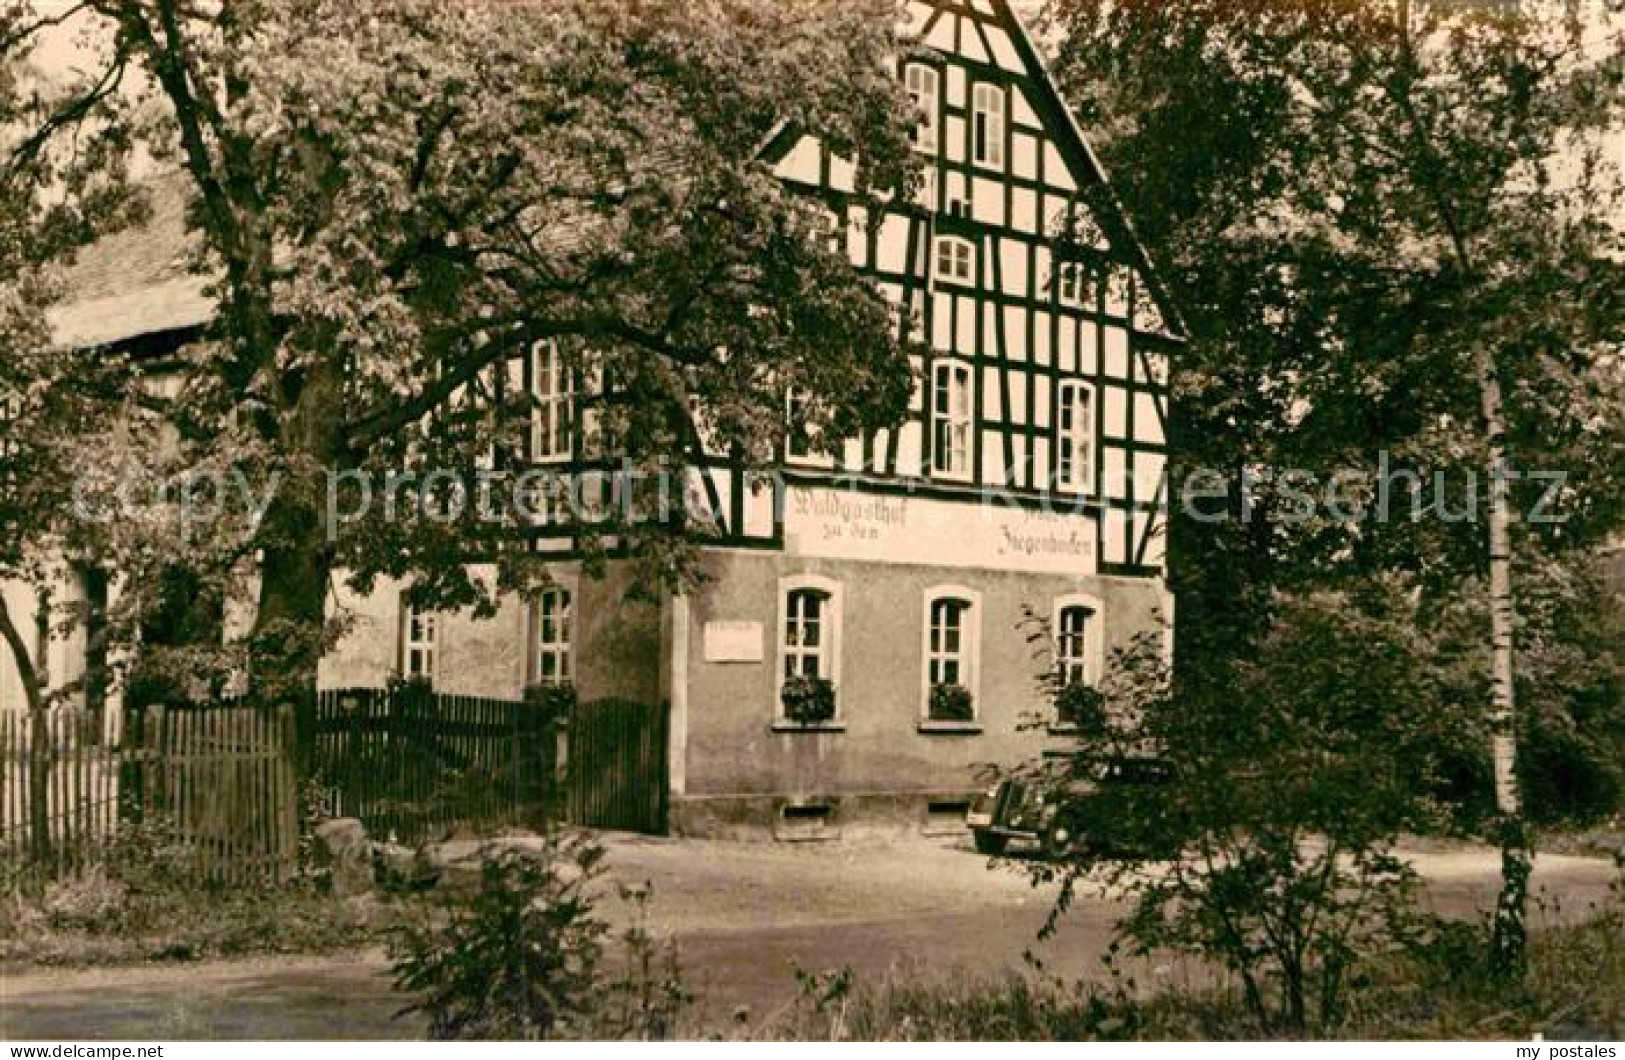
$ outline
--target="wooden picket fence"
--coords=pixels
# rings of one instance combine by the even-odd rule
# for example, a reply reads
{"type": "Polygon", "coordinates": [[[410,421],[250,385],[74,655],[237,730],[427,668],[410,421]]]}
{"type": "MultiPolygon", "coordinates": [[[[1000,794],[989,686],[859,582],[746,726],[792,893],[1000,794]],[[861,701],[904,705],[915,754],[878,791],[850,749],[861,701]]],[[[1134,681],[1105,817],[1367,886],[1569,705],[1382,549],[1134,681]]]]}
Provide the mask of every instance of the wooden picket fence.
{"type": "Polygon", "coordinates": [[[237,706],[183,708],[152,706],[131,716],[123,766],[128,792],[126,806],[192,875],[222,884],[284,881],[298,866],[299,800],[295,761],[295,714],[292,707],[265,709],[237,706]]]}
{"type": "Polygon", "coordinates": [[[79,873],[120,853],[116,842],[139,827],[145,843],[162,849],[167,866],[184,875],[225,885],[288,879],[297,865],[298,801],[292,751],[294,715],[290,708],[265,711],[235,706],[180,708],[154,706],[130,714],[116,746],[107,740],[100,714],[72,708],[55,708],[40,714],[0,713],[0,869],[57,877],[79,873]]]}
{"type": "Polygon", "coordinates": [[[556,727],[534,704],[486,698],[438,694],[409,684],[389,689],[361,688],[325,691],[319,695],[313,729],[313,774],[328,792],[327,813],[361,819],[371,834],[410,844],[436,839],[461,829],[487,831],[505,826],[535,826],[551,811],[558,754],[556,727]]]}
{"type": "Polygon", "coordinates": [[[0,712],[0,869],[38,868],[50,876],[79,871],[100,861],[115,836],[119,821],[119,754],[107,741],[102,714],[81,709],[57,708],[40,713],[0,712]]]}

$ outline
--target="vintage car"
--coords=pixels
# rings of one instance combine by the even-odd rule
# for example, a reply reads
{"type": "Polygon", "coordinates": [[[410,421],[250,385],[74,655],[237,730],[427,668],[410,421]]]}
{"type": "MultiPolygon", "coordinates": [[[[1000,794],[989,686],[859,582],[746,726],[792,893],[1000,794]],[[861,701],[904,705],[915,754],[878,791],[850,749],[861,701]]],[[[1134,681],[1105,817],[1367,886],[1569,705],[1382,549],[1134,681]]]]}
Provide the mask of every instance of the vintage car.
{"type": "Polygon", "coordinates": [[[1105,827],[1102,822],[1123,785],[1168,784],[1173,778],[1172,768],[1157,758],[1123,758],[1102,767],[1096,780],[1079,779],[1053,789],[1016,778],[1002,779],[974,801],[965,818],[978,852],[992,856],[1003,854],[1011,840],[1036,842],[1044,857],[1057,857],[1076,851],[1166,856],[1155,837],[1125,834],[1124,827],[1105,827]]]}

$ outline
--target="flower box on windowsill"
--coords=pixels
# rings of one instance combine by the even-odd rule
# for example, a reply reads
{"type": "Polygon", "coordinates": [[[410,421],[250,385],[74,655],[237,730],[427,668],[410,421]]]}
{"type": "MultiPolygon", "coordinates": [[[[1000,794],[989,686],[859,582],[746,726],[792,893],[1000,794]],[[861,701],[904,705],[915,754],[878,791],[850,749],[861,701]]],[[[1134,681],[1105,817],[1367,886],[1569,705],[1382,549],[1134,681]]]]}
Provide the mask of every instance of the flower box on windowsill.
{"type": "Polygon", "coordinates": [[[918,731],[923,734],[940,735],[973,735],[982,733],[984,729],[983,725],[977,721],[929,719],[922,719],[918,724],[918,731]]]}

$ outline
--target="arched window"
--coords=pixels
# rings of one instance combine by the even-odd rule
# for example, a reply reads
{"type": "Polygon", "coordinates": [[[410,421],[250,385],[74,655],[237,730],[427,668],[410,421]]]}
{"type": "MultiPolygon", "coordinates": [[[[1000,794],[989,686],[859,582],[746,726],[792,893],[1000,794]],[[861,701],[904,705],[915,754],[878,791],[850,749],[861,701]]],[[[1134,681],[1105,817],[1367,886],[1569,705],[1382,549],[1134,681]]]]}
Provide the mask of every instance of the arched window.
{"type": "Polygon", "coordinates": [[[1055,659],[1058,677],[1065,683],[1081,683],[1092,686],[1100,681],[1104,661],[1103,606],[1099,599],[1087,594],[1075,593],[1057,598],[1054,602],[1052,619],[1055,659]]]}
{"type": "Polygon", "coordinates": [[[922,150],[935,151],[938,142],[937,129],[940,94],[940,75],[935,68],[919,63],[909,63],[905,68],[905,86],[918,113],[918,121],[912,136],[914,144],[922,150]]]}
{"type": "Polygon", "coordinates": [[[928,722],[971,723],[976,719],[979,681],[980,635],[980,595],[961,586],[942,586],[927,591],[925,599],[924,616],[923,718],[928,722]]]}
{"type": "Polygon", "coordinates": [[[828,681],[839,690],[841,663],[842,590],[838,582],[815,575],[797,575],[781,579],[778,682],[782,710],[782,691],[785,680],[794,677],[813,678],[828,681]]]}
{"type": "Polygon", "coordinates": [[[542,685],[563,685],[573,680],[573,593],[566,587],[554,586],[541,591],[533,601],[532,637],[533,655],[531,671],[532,683],[542,685]]]}
{"type": "Polygon", "coordinates": [[[1003,91],[995,85],[980,83],[975,86],[973,104],[973,158],[977,164],[1001,168],[1004,163],[1005,113],[1005,99],[1003,91]]]}

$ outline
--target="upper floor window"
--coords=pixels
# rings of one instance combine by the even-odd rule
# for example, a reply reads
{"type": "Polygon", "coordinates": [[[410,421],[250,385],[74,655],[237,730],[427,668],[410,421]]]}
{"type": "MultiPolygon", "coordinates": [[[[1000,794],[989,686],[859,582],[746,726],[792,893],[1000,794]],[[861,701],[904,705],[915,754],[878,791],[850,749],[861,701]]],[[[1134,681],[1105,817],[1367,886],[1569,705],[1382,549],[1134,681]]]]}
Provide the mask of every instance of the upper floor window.
{"type": "Polygon", "coordinates": [[[1057,297],[1060,305],[1082,308],[1091,308],[1092,292],[1088,268],[1081,262],[1063,262],[1058,267],[1056,274],[1057,297]]]}
{"type": "Polygon", "coordinates": [[[924,688],[924,716],[927,721],[970,723],[976,719],[976,700],[979,668],[980,608],[977,594],[960,586],[936,588],[927,592],[925,601],[924,688]]]}
{"type": "Polygon", "coordinates": [[[532,350],[531,386],[533,403],[532,432],[532,458],[538,461],[559,461],[572,457],[572,393],[569,372],[556,342],[548,340],[536,344],[532,350]]]}
{"type": "Polygon", "coordinates": [[[400,674],[406,678],[433,682],[436,675],[438,647],[438,615],[403,601],[401,631],[400,674]]]}
{"type": "Polygon", "coordinates": [[[1056,470],[1057,486],[1062,489],[1079,492],[1088,492],[1092,489],[1094,460],[1093,440],[1094,430],[1094,389],[1083,382],[1067,381],[1059,388],[1059,404],[1056,421],[1056,470]]]}
{"type": "Polygon", "coordinates": [[[972,400],[971,395],[972,377],[970,367],[958,361],[944,361],[934,365],[932,395],[932,469],[935,474],[952,478],[969,478],[971,469],[972,400]]]}
{"type": "Polygon", "coordinates": [[[987,166],[1002,167],[1005,153],[1004,135],[1005,121],[1005,100],[1003,91],[995,85],[982,83],[975,86],[973,101],[973,158],[976,163],[987,166]]]}
{"type": "Polygon", "coordinates": [[[938,143],[937,127],[939,111],[940,87],[940,75],[935,68],[918,63],[909,63],[905,69],[905,84],[910,97],[917,111],[917,123],[912,135],[915,145],[924,150],[934,151],[938,143]]]}
{"type": "Polygon", "coordinates": [[[969,241],[955,237],[946,236],[936,239],[936,265],[935,272],[938,279],[956,283],[973,283],[975,278],[974,249],[969,241]]]}
{"type": "Polygon", "coordinates": [[[532,682],[543,685],[560,685],[570,683],[573,674],[572,659],[573,596],[568,588],[551,586],[536,597],[533,604],[533,649],[532,682]]]}

